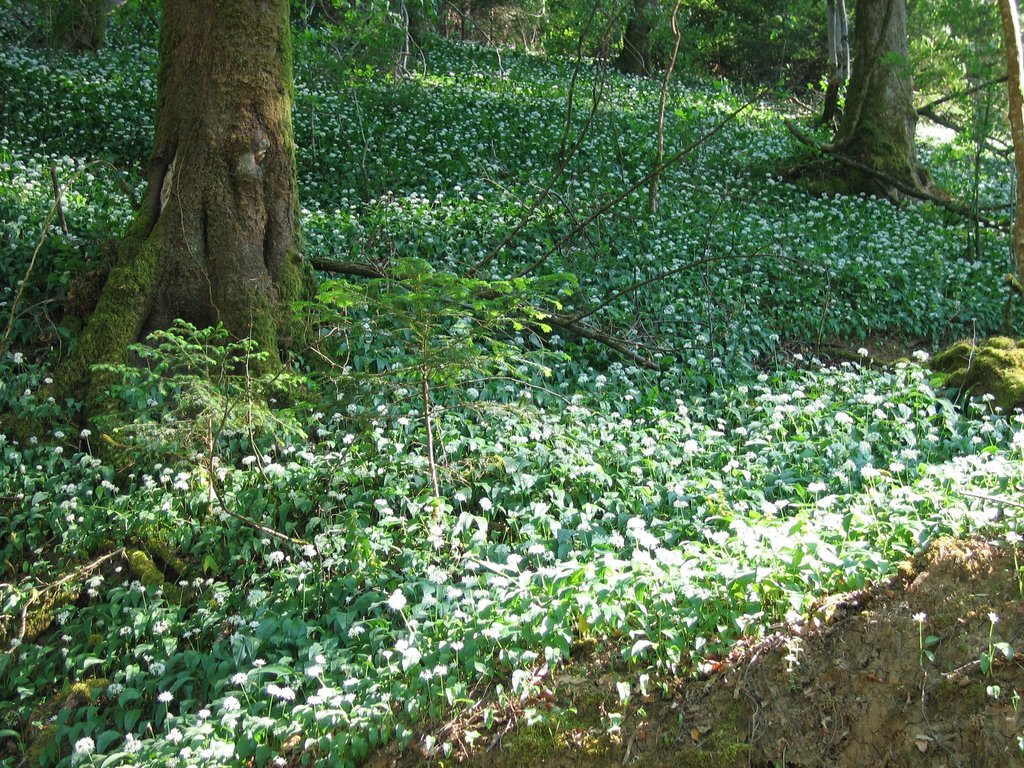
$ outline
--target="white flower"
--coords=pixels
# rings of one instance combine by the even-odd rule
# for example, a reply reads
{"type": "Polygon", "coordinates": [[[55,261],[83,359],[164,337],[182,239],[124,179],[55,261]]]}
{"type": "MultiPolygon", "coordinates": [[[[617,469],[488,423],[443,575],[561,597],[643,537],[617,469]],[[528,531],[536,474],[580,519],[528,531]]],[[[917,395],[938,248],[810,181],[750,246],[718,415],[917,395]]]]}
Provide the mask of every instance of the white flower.
{"type": "Polygon", "coordinates": [[[868,350],[866,348],[862,347],[858,349],[857,354],[862,357],[866,357],[870,354],[868,350]]]}
{"type": "Polygon", "coordinates": [[[922,363],[926,362],[930,356],[928,352],[923,350],[917,350],[912,353],[913,358],[922,363]]]}
{"type": "Polygon", "coordinates": [[[204,720],[208,719],[211,715],[211,711],[207,708],[203,708],[197,712],[197,716],[200,720],[204,720]]]}
{"type": "Polygon", "coordinates": [[[397,612],[401,612],[407,605],[407,600],[405,596],[400,590],[396,589],[388,599],[387,604],[390,609],[397,612]]]}
{"type": "Polygon", "coordinates": [[[825,491],[828,487],[826,483],[819,481],[810,483],[807,487],[807,491],[813,493],[817,493],[825,491]]]}
{"type": "Polygon", "coordinates": [[[266,556],[266,560],[269,565],[276,565],[282,563],[285,559],[284,553],[278,550],[270,553],[266,556]]]}
{"type": "Polygon", "coordinates": [[[915,622],[922,623],[927,620],[927,616],[925,612],[920,612],[913,615],[913,619],[915,622]]]}
{"type": "Polygon", "coordinates": [[[242,672],[234,673],[231,678],[231,682],[233,685],[240,686],[244,685],[248,680],[248,675],[242,672]]]}
{"type": "Polygon", "coordinates": [[[96,742],[87,736],[83,736],[79,740],[75,742],[75,755],[72,762],[79,763],[96,751],[96,742]]]}
{"type": "Polygon", "coordinates": [[[274,684],[268,684],[266,690],[268,694],[283,701],[293,701],[296,696],[295,692],[292,688],[287,686],[281,687],[274,684]]]}
{"type": "Polygon", "coordinates": [[[994,612],[989,612],[988,617],[989,621],[993,624],[999,623],[1000,617],[994,612]]]}
{"type": "Polygon", "coordinates": [[[125,738],[125,742],[123,747],[126,752],[131,753],[136,753],[142,750],[142,743],[133,733],[128,733],[125,738]]]}
{"type": "Polygon", "coordinates": [[[159,694],[157,698],[158,702],[168,704],[173,701],[174,697],[172,693],[168,691],[164,691],[159,694]]]}
{"type": "Polygon", "coordinates": [[[223,710],[226,712],[236,712],[241,709],[240,700],[233,696],[226,696],[223,702],[223,710]]]}
{"type": "Polygon", "coordinates": [[[480,499],[479,505],[481,509],[486,512],[492,509],[493,505],[490,499],[486,497],[480,499]]]}
{"type": "Polygon", "coordinates": [[[407,670],[416,665],[422,660],[422,653],[415,647],[410,646],[401,650],[402,656],[402,666],[403,670],[407,670]]]}
{"type": "Polygon", "coordinates": [[[166,740],[173,744],[177,744],[181,742],[183,738],[181,731],[177,728],[174,728],[166,734],[166,740]]]}

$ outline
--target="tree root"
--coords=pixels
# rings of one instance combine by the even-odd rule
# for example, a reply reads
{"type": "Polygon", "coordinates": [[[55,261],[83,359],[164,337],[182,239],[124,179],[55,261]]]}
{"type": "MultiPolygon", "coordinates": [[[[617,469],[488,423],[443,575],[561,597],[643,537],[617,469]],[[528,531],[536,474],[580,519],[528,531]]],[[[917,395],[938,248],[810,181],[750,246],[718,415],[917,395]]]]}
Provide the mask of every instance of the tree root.
{"type": "Polygon", "coordinates": [[[852,169],[875,178],[883,184],[911,197],[930,202],[970,220],[998,229],[1008,229],[1010,222],[1003,220],[994,220],[983,216],[976,210],[964,204],[943,196],[938,195],[922,187],[914,187],[844,155],[834,146],[820,143],[800,129],[790,120],[785,120],[784,124],[791,134],[802,143],[852,169]]]}

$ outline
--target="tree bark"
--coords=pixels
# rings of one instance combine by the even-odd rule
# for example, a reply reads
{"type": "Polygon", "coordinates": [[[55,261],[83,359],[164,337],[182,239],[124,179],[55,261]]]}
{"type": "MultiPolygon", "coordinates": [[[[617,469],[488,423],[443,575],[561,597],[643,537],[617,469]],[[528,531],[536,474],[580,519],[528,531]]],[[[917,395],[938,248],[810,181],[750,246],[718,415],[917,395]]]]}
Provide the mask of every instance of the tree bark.
{"type": "Polygon", "coordinates": [[[848,23],[848,15],[845,0],[827,0],[827,34],[830,69],[823,110],[822,124],[832,123],[837,117],[840,91],[850,77],[850,53],[848,23]]]}
{"type": "MultiPolygon", "coordinates": [[[[846,101],[846,106],[834,147],[844,155],[908,186],[924,190],[931,187],[930,177],[917,159],[914,141],[917,115],[912,102],[913,85],[908,58],[906,0],[858,0],[854,28],[854,65],[846,101]]],[[[897,199],[901,193],[895,188],[880,188],[876,177],[851,175],[846,180],[845,188],[851,192],[880,192],[897,199]]]]}
{"type": "Polygon", "coordinates": [[[304,273],[298,247],[298,207],[291,112],[293,94],[288,0],[165,0],[161,33],[155,144],[150,164],[147,200],[123,243],[67,372],[71,387],[91,384],[90,396],[101,396],[88,374],[91,364],[125,360],[127,346],[180,317],[202,327],[222,322],[236,338],[254,338],[274,361],[291,333],[289,303],[304,290],[304,273]]]}
{"type": "Polygon", "coordinates": [[[1009,119],[1013,144],[1016,175],[1016,207],[1012,238],[1013,253],[1020,283],[1024,285],[1024,90],[1024,55],[1022,51],[1021,26],[1018,6],[1016,0],[998,0],[1003,23],[1008,70],[1009,119]]]}
{"type": "Polygon", "coordinates": [[[101,48],[105,32],[107,4],[105,0],[60,0],[51,5],[52,22],[50,36],[54,46],[77,52],[94,52],[101,48]]]}
{"type": "Polygon", "coordinates": [[[627,24],[623,39],[623,47],[616,61],[616,67],[620,72],[639,76],[649,74],[651,70],[650,36],[651,30],[651,14],[654,8],[655,0],[634,0],[633,9],[627,24]]]}

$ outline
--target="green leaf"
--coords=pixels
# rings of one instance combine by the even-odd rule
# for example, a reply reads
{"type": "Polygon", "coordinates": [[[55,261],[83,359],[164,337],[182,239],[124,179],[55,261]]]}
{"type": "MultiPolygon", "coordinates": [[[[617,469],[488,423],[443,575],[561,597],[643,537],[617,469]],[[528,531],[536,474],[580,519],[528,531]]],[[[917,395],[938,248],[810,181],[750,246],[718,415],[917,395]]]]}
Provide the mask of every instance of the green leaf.
{"type": "Polygon", "coordinates": [[[96,739],[96,751],[101,754],[106,752],[108,747],[123,737],[123,734],[115,730],[106,730],[99,734],[96,739]]]}
{"type": "Polygon", "coordinates": [[[1004,657],[1008,660],[1012,660],[1015,654],[1015,650],[1012,645],[1006,642],[997,642],[993,644],[993,648],[1003,654],[1004,657]]]}
{"type": "Polygon", "coordinates": [[[118,695],[118,705],[123,708],[127,704],[142,698],[142,692],[133,688],[126,688],[118,695]]]}

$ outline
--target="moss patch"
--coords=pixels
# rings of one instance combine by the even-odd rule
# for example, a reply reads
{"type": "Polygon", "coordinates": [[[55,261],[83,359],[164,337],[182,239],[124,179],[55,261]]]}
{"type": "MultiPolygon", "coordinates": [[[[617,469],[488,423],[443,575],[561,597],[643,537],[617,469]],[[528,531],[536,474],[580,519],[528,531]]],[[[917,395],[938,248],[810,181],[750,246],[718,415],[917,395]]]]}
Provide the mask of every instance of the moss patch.
{"type": "Polygon", "coordinates": [[[162,590],[165,598],[171,602],[180,602],[182,595],[179,587],[167,581],[162,572],[146,552],[140,549],[128,552],[128,562],[130,570],[143,586],[158,588],[162,590]]]}
{"type": "Polygon", "coordinates": [[[59,399],[87,391],[90,406],[102,406],[110,379],[93,375],[91,366],[101,363],[123,363],[127,358],[127,347],[138,339],[139,332],[153,296],[160,257],[156,244],[146,238],[149,227],[149,218],[141,214],[133,223],[120,247],[118,258],[107,279],[95,310],[89,319],[72,355],[58,375],[53,394],[59,399]]]}
{"type": "Polygon", "coordinates": [[[958,342],[933,358],[932,366],[935,371],[947,374],[946,384],[975,396],[992,394],[994,404],[1007,411],[1017,408],[1024,408],[1024,349],[1015,340],[1004,337],[994,337],[978,345],[968,341],[958,342]]]}

